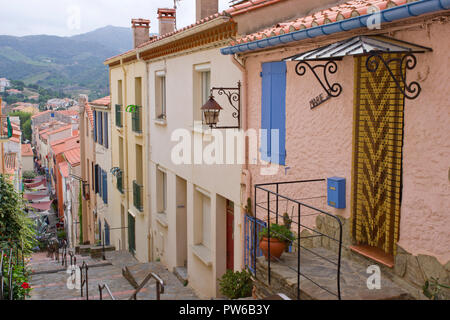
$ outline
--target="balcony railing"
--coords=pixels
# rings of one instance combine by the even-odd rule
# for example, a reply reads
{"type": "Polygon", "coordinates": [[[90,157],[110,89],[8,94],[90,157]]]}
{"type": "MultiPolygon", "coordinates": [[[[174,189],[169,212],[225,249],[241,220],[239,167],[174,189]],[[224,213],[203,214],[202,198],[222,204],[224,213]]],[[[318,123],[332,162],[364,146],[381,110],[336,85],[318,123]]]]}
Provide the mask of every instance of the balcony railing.
{"type": "Polygon", "coordinates": [[[117,188],[119,191],[119,192],[123,194],[124,193],[123,186],[123,171],[121,170],[120,169],[117,173],[117,188]]]}
{"type": "Polygon", "coordinates": [[[8,118],[9,117],[1,115],[3,116],[0,116],[0,140],[8,140],[12,135],[12,127],[8,128],[8,118]]]}
{"type": "Polygon", "coordinates": [[[133,181],[133,201],[135,208],[142,212],[143,210],[143,186],[138,184],[136,181],[133,181]]]}
{"type": "Polygon", "coordinates": [[[118,104],[116,104],[115,108],[115,112],[116,126],[121,128],[123,127],[122,114],[122,105],[118,104]]]}
{"type": "Polygon", "coordinates": [[[138,106],[136,106],[134,110],[134,112],[132,112],[132,128],[133,132],[140,133],[142,133],[142,128],[141,113],[142,107],[138,106]]]}

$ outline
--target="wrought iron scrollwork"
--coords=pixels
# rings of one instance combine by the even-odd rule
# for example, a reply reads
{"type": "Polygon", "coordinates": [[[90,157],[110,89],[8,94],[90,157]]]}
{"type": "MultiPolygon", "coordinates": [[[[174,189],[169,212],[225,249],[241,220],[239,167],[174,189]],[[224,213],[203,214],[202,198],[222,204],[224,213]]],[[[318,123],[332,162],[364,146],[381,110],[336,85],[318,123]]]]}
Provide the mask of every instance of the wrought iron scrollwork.
{"type": "Polygon", "coordinates": [[[337,65],[335,61],[331,60],[323,64],[316,65],[312,66],[308,62],[304,61],[300,61],[296,66],[295,70],[298,75],[303,76],[306,72],[307,67],[314,75],[323,89],[327,92],[329,96],[333,97],[337,97],[341,94],[342,90],[342,86],[338,83],[334,83],[330,85],[330,83],[328,80],[328,74],[333,74],[337,72],[337,65]],[[320,76],[317,69],[322,69],[323,77],[323,81],[320,76]]]}
{"type": "Polygon", "coordinates": [[[412,54],[408,53],[404,55],[400,58],[392,58],[387,60],[383,58],[382,54],[378,52],[372,52],[369,56],[366,61],[366,67],[369,72],[375,72],[379,69],[380,60],[388,71],[391,77],[394,81],[397,87],[403,94],[406,98],[410,99],[414,99],[418,97],[421,91],[421,87],[418,82],[414,81],[408,84],[406,81],[405,73],[406,75],[406,69],[412,70],[416,67],[417,61],[416,57],[412,54]],[[399,77],[396,77],[393,72],[393,68],[391,66],[392,63],[399,63],[401,70],[399,77]]]}
{"type": "Polygon", "coordinates": [[[240,92],[240,88],[214,88],[210,91],[217,90],[217,95],[223,95],[227,96],[229,102],[232,107],[236,110],[232,114],[233,118],[237,119],[239,115],[239,110],[240,92]]]}
{"type": "Polygon", "coordinates": [[[237,120],[237,126],[214,126],[215,129],[240,129],[240,122],[241,100],[241,83],[239,80],[237,87],[228,88],[224,87],[215,87],[211,88],[210,93],[212,97],[215,91],[219,96],[223,96],[223,95],[227,97],[230,105],[236,110],[232,112],[232,117],[237,120]]]}

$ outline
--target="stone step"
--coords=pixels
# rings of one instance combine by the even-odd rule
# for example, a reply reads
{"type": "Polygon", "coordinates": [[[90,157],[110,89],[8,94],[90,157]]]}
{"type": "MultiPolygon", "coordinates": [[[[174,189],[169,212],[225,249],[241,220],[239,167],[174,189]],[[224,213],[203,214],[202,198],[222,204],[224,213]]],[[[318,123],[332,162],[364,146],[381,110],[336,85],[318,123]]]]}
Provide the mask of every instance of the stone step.
{"type": "Polygon", "coordinates": [[[175,268],[174,269],[174,274],[185,287],[188,283],[188,275],[187,268],[185,267],[177,267],[175,268]]]}
{"type": "MultiPolygon", "coordinates": [[[[300,299],[323,300],[338,299],[334,294],[337,294],[337,266],[330,262],[337,262],[337,255],[331,251],[321,248],[314,248],[313,251],[330,261],[323,260],[309,251],[301,249],[301,254],[300,271],[302,275],[300,278],[300,299]],[[314,281],[326,290],[315,285],[312,281],[314,281]]],[[[366,272],[368,265],[358,263],[352,260],[346,259],[341,260],[340,284],[341,292],[341,298],[345,300],[379,300],[412,299],[412,296],[406,291],[387,277],[381,276],[381,289],[369,289],[367,285],[367,278],[372,275],[366,272]]],[[[284,253],[279,262],[271,262],[271,282],[268,286],[268,264],[264,257],[258,257],[257,264],[256,283],[257,295],[259,299],[272,294],[283,293],[292,299],[297,299],[298,278],[297,265],[297,255],[290,253],[284,253]]]]}

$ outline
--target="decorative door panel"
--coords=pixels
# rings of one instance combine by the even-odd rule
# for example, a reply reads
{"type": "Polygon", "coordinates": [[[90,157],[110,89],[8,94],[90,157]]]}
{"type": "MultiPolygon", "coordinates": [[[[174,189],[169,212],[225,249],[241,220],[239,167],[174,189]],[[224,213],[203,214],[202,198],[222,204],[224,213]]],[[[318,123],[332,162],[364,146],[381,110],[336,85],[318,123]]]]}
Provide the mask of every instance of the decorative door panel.
{"type": "MultiPolygon", "coordinates": [[[[352,198],[352,236],[358,243],[376,247],[391,255],[395,254],[395,245],[399,238],[399,230],[402,177],[402,156],[404,97],[385,67],[381,64],[375,72],[369,72],[366,67],[367,56],[355,57],[355,79],[353,147],[352,198]]],[[[399,78],[401,71],[405,76],[405,71],[398,62],[392,70],[395,76],[399,78]]],[[[386,59],[395,58],[395,55],[385,56],[386,59]]]]}

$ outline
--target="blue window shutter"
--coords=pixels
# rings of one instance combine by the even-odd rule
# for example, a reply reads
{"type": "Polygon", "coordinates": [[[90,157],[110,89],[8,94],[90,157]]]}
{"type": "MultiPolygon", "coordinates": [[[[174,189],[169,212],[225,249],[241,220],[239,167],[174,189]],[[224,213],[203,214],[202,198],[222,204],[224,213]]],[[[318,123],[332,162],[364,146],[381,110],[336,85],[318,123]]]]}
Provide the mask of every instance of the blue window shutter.
{"type": "Polygon", "coordinates": [[[94,141],[97,142],[97,114],[95,110],[93,113],[93,120],[94,126],[93,130],[94,134],[94,141]]]}
{"type": "Polygon", "coordinates": [[[103,191],[105,195],[105,200],[104,198],[103,202],[108,203],[108,172],[105,171],[105,185],[103,189],[105,191],[103,191]]]}
{"type": "Polygon", "coordinates": [[[95,169],[94,171],[95,175],[94,179],[95,193],[98,193],[99,192],[98,181],[99,181],[98,174],[98,165],[95,165],[95,169]]]}
{"type": "Polygon", "coordinates": [[[104,129],[105,133],[104,142],[104,146],[107,148],[109,148],[109,136],[108,129],[109,131],[108,120],[108,113],[104,113],[104,129]]]}
{"type": "Polygon", "coordinates": [[[286,122],[286,112],[285,108],[286,92],[286,64],[283,60],[282,62],[271,62],[262,64],[262,88],[261,133],[261,159],[282,165],[285,165],[285,158],[286,154],[285,150],[286,122]]]}
{"type": "Polygon", "coordinates": [[[104,171],[103,182],[103,200],[106,205],[108,203],[107,188],[107,173],[108,172],[104,171]]]}
{"type": "Polygon", "coordinates": [[[98,136],[99,144],[103,144],[103,125],[102,112],[98,112],[97,117],[98,115],[98,136]]]}
{"type": "Polygon", "coordinates": [[[261,146],[260,150],[261,154],[261,160],[270,161],[271,150],[270,149],[270,140],[271,118],[270,106],[271,100],[271,82],[270,63],[264,63],[262,66],[262,70],[263,70],[261,74],[262,78],[262,88],[261,111],[261,146]]]}
{"type": "Polygon", "coordinates": [[[272,163],[276,163],[280,165],[285,165],[286,152],[285,150],[286,128],[286,62],[282,61],[283,62],[275,62],[271,63],[272,68],[271,73],[272,84],[271,87],[271,142],[271,157],[272,163]]]}

